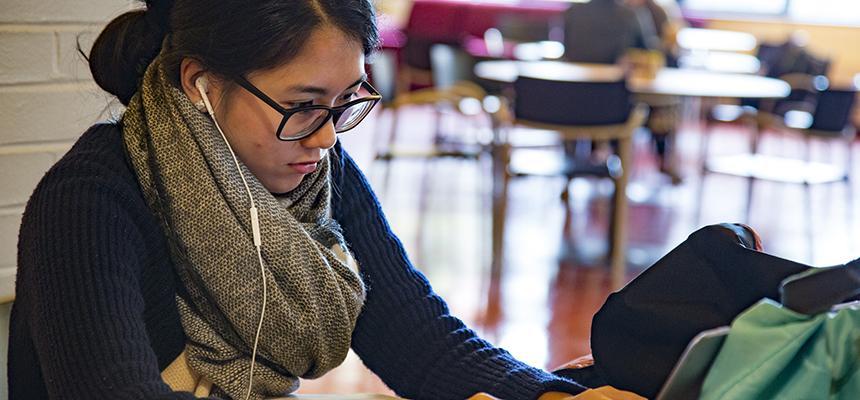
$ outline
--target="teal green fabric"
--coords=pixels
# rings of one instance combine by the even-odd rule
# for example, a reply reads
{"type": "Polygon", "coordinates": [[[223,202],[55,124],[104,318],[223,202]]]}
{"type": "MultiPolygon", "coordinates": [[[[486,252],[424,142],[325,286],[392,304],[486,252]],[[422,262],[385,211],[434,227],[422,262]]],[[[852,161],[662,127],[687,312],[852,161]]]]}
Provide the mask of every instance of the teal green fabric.
{"type": "Polygon", "coordinates": [[[732,324],[730,332],[703,384],[701,399],[830,399],[837,400],[860,399],[860,374],[858,368],[860,337],[860,307],[854,305],[818,315],[808,316],[794,312],[769,299],[764,299],[737,317],[732,324]]]}

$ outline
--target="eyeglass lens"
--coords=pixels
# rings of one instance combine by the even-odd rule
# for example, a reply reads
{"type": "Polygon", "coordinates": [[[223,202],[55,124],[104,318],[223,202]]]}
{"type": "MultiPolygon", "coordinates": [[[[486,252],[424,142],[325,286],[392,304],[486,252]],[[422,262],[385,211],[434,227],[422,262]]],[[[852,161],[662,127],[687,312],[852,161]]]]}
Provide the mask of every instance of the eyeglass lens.
{"type": "MultiPolygon", "coordinates": [[[[321,109],[312,109],[293,113],[286,121],[277,135],[283,139],[299,138],[310,134],[319,129],[328,117],[328,111],[321,109]]],[[[373,105],[373,101],[367,101],[358,103],[342,111],[337,117],[334,122],[335,132],[340,133],[349,130],[358,125],[371,110],[373,105]]],[[[372,94],[362,86],[359,91],[353,97],[353,99],[359,99],[372,94]]]]}

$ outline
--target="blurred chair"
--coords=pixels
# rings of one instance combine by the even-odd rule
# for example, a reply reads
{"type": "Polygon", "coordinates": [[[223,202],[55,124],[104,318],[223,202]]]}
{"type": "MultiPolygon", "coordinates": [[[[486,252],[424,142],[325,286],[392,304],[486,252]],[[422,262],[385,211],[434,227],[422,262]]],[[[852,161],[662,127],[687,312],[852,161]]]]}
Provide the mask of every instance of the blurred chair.
{"type": "Polygon", "coordinates": [[[552,22],[542,18],[537,19],[533,17],[529,18],[513,15],[500,15],[496,24],[484,31],[482,36],[466,35],[461,42],[463,47],[479,58],[494,59],[517,59],[517,54],[515,50],[517,45],[525,43],[536,43],[549,40],[552,22]]]}
{"type": "Polygon", "coordinates": [[[635,130],[641,126],[647,116],[647,108],[643,106],[633,106],[624,81],[602,82],[571,82],[547,80],[520,76],[514,85],[515,98],[511,114],[508,107],[503,106],[494,115],[495,124],[499,129],[496,159],[497,166],[495,180],[498,184],[494,190],[495,202],[493,236],[493,264],[496,275],[500,269],[508,184],[512,177],[528,175],[560,175],[567,178],[564,192],[574,177],[586,175],[611,178],[615,184],[609,236],[612,285],[618,288],[624,279],[627,212],[626,188],[632,163],[632,138],[635,130]],[[547,148],[548,144],[520,145],[511,140],[510,130],[514,127],[524,127],[557,132],[561,144],[579,141],[617,141],[617,155],[610,155],[605,162],[597,164],[582,160],[569,153],[562,169],[553,171],[542,171],[521,167],[511,162],[511,152],[518,149],[535,148],[547,148]]]}
{"type": "MultiPolygon", "coordinates": [[[[751,154],[757,154],[763,136],[770,131],[782,132],[786,118],[795,122],[799,117],[810,115],[817,109],[820,93],[829,86],[829,82],[825,76],[802,73],[790,73],[779,77],[790,85],[791,89],[790,93],[785,99],[741,99],[741,106],[731,105],[717,105],[711,109],[703,135],[700,153],[702,175],[708,172],[709,166],[707,166],[711,131],[717,123],[730,123],[737,124],[749,130],[750,150],[751,154]]],[[[752,192],[750,188],[748,195],[745,217],[748,223],[752,192]]]]}
{"type": "MultiPolygon", "coordinates": [[[[849,216],[852,203],[852,193],[851,176],[853,152],[852,145],[857,133],[851,125],[851,119],[857,94],[856,89],[832,89],[818,86],[814,109],[810,111],[796,110],[787,110],[781,118],[772,116],[767,125],[769,129],[790,134],[800,135],[804,139],[804,159],[797,159],[760,154],[756,140],[752,143],[751,154],[723,157],[707,161],[704,171],[745,177],[749,180],[746,209],[746,221],[749,222],[755,180],[768,180],[777,182],[802,184],[806,188],[807,230],[811,240],[812,210],[810,188],[811,184],[845,182],[849,216]],[[845,165],[813,161],[811,148],[812,140],[841,143],[846,152],[845,165]]],[[[700,208],[703,201],[698,201],[700,208]]]]}
{"type": "Polygon", "coordinates": [[[397,93],[408,92],[414,89],[430,87],[434,85],[432,70],[432,63],[431,48],[436,44],[458,45],[462,38],[461,24],[467,13],[467,7],[461,4],[428,2],[413,2],[408,19],[402,33],[406,34],[406,41],[400,52],[397,75],[397,93]]]}
{"type": "Polygon", "coordinates": [[[506,39],[518,42],[533,42],[549,40],[552,35],[553,25],[561,25],[564,21],[554,21],[551,17],[550,21],[543,17],[537,18],[533,16],[523,16],[515,14],[508,14],[499,16],[496,26],[506,39]]]}
{"type": "MultiPolygon", "coordinates": [[[[810,144],[813,139],[838,142],[843,145],[846,152],[846,164],[840,168],[839,176],[834,176],[831,181],[843,181],[850,184],[850,174],[852,167],[852,144],[857,134],[851,125],[851,119],[857,94],[856,89],[851,89],[823,89],[818,96],[816,106],[811,114],[801,111],[789,111],[784,117],[779,128],[786,131],[802,135],[806,143],[806,163],[812,162],[810,144]]],[[[811,183],[825,183],[827,179],[815,179],[809,174],[809,178],[803,183],[807,185],[811,183]]]]}
{"type": "Polygon", "coordinates": [[[789,96],[783,99],[755,99],[754,105],[745,105],[740,107],[729,105],[722,105],[714,107],[711,111],[709,125],[705,130],[705,135],[702,148],[702,159],[704,160],[708,150],[709,134],[713,123],[718,122],[728,123],[737,122],[749,127],[751,131],[750,142],[751,152],[756,154],[763,134],[772,129],[779,130],[788,114],[795,118],[800,115],[813,113],[816,109],[820,93],[829,86],[829,81],[822,75],[811,75],[803,73],[792,73],[779,77],[788,83],[791,89],[789,96]]]}
{"type": "Polygon", "coordinates": [[[388,178],[388,163],[395,158],[422,158],[426,159],[442,157],[477,158],[483,151],[485,146],[474,133],[479,129],[482,117],[486,118],[481,103],[487,93],[472,81],[474,60],[462,50],[451,45],[438,44],[431,46],[431,58],[433,66],[433,87],[395,94],[391,100],[383,104],[391,119],[387,140],[376,140],[377,146],[375,159],[384,162],[385,171],[383,180],[386,187],[388,178]],[[416,106],[432,107],[435,118],[433,147],[425,149],[401,149],[399,141],[400,115],[403,108],[416,106]],[[459,128],[454,132],[443,132],[441,121],[446,116],[454,116],[460,122],[475,125],[473,130],[459,128]]]}
{"type": "MultiPolygon", "coordinates": [[[[384,103],[381,112],[389,115],[389,128],[386,138],[384,130],[378,129],[374,141],[375,151],[374,174],[381,173],[382,192],[387,194],[390,183],[392,163],[395,159],[435,160],[441,158],[452,158],[477,160],[489,150],[490,118],[483,110],[482,102],[486,96],[484,89],[472,82],[474,60],[460,48],[443,44],[434,44],[430,49],[432,68],[433,86],[416,90],[399,92],[384,103]],[[401,124],[401,114],[409,108],[422,108],[431,112],[433,117],[432,126],[433,131],[432,142],[428,145],[417,145],[415,124],[401,124]],[[452,125],[456,128],[447,130],[443,127],[452,125]],[[443,125],[443,121],[454,122],[443,125]]],[[[428,170],[424,164],[419,180],[420,200],[416,243],[422,243],[423,224],[427,208],[429,187],[428,170]]],[[[413,252],[413,257],[420,263],[422,256],[420,247],[413,252]]],[[[382,77],[374,71],[374,78],[382,77]]],[[[416,133],[425,133],[422,128],[416,133]]],[[[425,119],[426,114],[420,116],[425,119]]]]}
{"type": "Polygon", "coordinates": [[[763,43],[759,44],[756,55],[760,62],[760,74],[768,77],[781,79],[787,81],[792,86],[792,91],[786,98],[774,100],[750,99],[739,99],[738,104],[719,104],[712,107],[706,118],[709,130],[713,124],[722,123],[740,123],[754,129],[761,130],[762,126],[771,120],[771,116],[765,115],[759,121],[758,114],[763,111],[767,114],[775,114],[781,117],[788,111],[797,110],[810,112],[815,106],[815,97],[818,93],[814,80],[818,76],[826,77],[830,66],[830,59],[817,57],[809,52],[801,45],[791,39],[779,45],[763,43]]]}
{"type": "Polygon", "coordinates": [[[829,80],[823,75],[816,75],[805,73],[790,73],[778,77],[789,84],[791,91],[787,97],[782,99],[765,99],[760,101],[759,106],[755,114],[756,132],[760,134],[771,128],[778,128],[789,113],[796,112],[811,114],[816,110],[819,97],[823,90],[829,87],[829,80]]]}

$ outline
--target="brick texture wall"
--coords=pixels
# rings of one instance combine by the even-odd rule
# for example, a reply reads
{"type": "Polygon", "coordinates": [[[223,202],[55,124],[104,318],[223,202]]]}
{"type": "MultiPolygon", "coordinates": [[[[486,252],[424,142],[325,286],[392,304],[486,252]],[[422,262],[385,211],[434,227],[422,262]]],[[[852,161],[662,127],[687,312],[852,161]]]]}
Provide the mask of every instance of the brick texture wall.
{"type": "Polygon", "coordinates": [[[86,53],[106,22],[125,11],[139,5],[128,0],[0,0],[0,276],[14,274],[16,263],[17,235],[23,209],[30,194],[47,169],[63,155],[86,128],[95,122],[109,118],[117,109],[115,101],[93,83],[88,66],[76,50],[78,39],[86,53]]]}
{"type": "MultiPolygon", "coordinates": [[[[24,207],[33,189],[44,174],[71,146],[79,135],[91,124],[109,118],[120,110],[117,101],[94,85],[88,66],[76,51],[78,40],[86,53],[105,24],[118,14],[140,5],[127,0],[0,0],[0,299],[11,292],[17,262],[16,255],[18,231],[24,207]]],[[[0,400],[7,399],[6,361],[10,304],[0,304],[0,400]]]]}

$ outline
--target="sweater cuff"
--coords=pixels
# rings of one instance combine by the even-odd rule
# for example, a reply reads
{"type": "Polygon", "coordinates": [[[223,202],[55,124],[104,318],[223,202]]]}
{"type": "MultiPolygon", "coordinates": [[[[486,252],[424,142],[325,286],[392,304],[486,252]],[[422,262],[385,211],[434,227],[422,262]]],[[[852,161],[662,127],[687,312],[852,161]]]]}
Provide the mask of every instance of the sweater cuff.
{"type": "Polygon", "coordinates": [[[576,395],[586,390],[587,388],[573,381],[560,376],[554,375],[536,368],[528,367],[516,371],[511,374],[523,384],[519,386],[524,389],[520,396],[519,392],[516,398],[524,398],[537,399],[546,392],[561,392],[576,395]]]}

